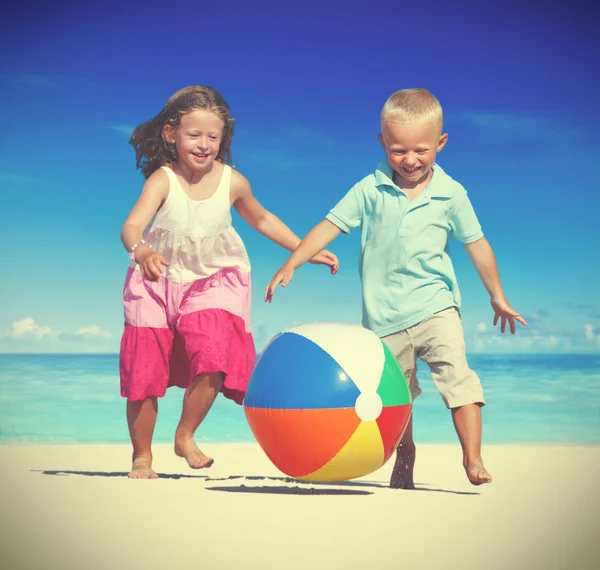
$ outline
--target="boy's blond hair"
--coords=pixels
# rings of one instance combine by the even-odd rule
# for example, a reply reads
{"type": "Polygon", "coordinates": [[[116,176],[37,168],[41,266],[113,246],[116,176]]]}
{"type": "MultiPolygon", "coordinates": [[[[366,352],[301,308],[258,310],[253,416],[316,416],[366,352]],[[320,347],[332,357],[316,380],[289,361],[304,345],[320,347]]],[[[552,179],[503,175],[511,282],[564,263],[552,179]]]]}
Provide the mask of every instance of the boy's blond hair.
{"type": "Polygon", "coordinates": [[[441,105],[435,96],[427,90],[423,88],[412,88],[408,89],[399,90],[392,94],[385,103],[381,113],[381,125],[382,131],[386,122],[395,122],[404,124],[431,122],[439,125],[441,132],[443,121],[443,117],[441,105]]]}

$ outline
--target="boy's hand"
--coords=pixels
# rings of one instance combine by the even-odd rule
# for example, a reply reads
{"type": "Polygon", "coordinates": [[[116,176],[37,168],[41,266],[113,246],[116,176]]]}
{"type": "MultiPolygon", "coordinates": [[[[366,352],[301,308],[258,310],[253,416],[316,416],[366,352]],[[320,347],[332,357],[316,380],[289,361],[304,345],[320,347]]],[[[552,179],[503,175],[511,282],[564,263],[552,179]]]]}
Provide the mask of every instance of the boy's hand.
{"type": "Polygon", "coordinates": [[[339,268],[339,261],[336,255],[332,253],[327,250],[323,250],[308,261],[309,263],[316,264],[322,264],[330,266],[331,274],[336,274],[339,268]]]}
{"type": "Polygon", "coordinates": [[[162,274],[162,266],[168,266],[169,264],[165,258],[157,252],[150,248],[144,248],[143,251],[137,254],[136,259],[142,273],[144,279],[152,281],[157,281],[162,274]]]}
{"type": "Polygon", "coordinates": [[[274,293],[277,286],[281,284],[282,287],[286,287],[293,277],[294,269],[289,268],[284,265],[273,277],[270,282],[265,291],[264,300],[271,303],[273,298],[274,293]]]}
{"type": "Polygon", "coordinates": [[[527,322],[522,318],[518,312],[511,308],[506,299],[498,299],[492,298],[490,301],[495,314],[493,324],[495,327],[500,319],[501,321],[501,332],[504,333],[506,329],[506,321],[509,321],[510,330],[512,334],[515,334],[515,321],[519,322],[525,326],[527,326],[527,322]]]}

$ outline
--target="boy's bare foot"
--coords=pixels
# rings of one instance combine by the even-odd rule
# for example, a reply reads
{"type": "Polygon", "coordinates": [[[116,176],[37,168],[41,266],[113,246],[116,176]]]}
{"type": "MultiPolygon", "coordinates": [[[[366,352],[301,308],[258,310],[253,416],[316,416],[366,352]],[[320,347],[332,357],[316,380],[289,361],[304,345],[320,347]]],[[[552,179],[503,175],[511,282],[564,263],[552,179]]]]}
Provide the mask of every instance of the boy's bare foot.
{"type": "Polygon", "coordinates": [[[390,488],[399,489],[415,489],[413,478],[414,467],[416,455],[415,445],[407,446],[402,444],[398,446],[396,458],[390,481],[390,488]]]}
{"type": "Polygon", "coordinates": [[[135,454],[132,458],[132,469],[127,478],[140,479],[154,479],[158,478],[158,474],[152,469],[152,455],[147,455],[143,454],[136,457],[135,454]]]}
{"type": "Polygon", "coordinates": [[[192,437],[176,436],[174,448],[175,454],[180,457],[185,458],[189,466],[194,469],[199,469],[211,467],[214,461],[213,459],[205,455],[198,447],[192,437]]]}
{"type": "Polygon", "coordinates": [[[484,466],[481,457],[474,460],[465,459],[463,463],[468,479],[475,486],[487,483],[491,483],[492,478],[484,466]]]}

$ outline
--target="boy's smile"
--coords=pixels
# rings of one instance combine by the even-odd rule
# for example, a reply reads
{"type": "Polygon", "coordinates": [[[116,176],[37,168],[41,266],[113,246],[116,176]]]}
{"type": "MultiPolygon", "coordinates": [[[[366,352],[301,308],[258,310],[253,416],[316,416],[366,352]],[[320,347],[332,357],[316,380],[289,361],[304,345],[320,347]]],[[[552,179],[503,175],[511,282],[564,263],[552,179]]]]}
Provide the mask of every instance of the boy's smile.
{"type": "Polygon", "coordinates": [[[431,168],[435,162],[436,154],[445,146],[448,136],[447,134],[441,134],[440,126],[432,122],[422,123],[402,124],[389,120],[382,126],[382,133],[378,137],[387,155],[390,165],[397,175],[394,181],[402,188],[412,189],[429,179],[431,168]]]}

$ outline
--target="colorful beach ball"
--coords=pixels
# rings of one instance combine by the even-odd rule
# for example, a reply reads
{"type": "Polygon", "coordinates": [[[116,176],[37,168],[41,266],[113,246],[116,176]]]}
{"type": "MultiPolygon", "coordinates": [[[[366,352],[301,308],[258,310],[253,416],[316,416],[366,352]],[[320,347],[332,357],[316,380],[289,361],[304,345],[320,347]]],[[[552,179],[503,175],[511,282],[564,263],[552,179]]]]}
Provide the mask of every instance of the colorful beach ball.
{"type": "Polygon", "coordinates": [[[294,327],[275,336],[262,351],[250,380],[244,403],[245,414],[255,438],[274,465],[286,475],[305,481],[342,481],[366,475],[378,469],[391,457],[407,426],[412,408],[410,394],[403,373],[387,346],[372,332],[360,326],[334,323],[317,323],[294,327]]]}

